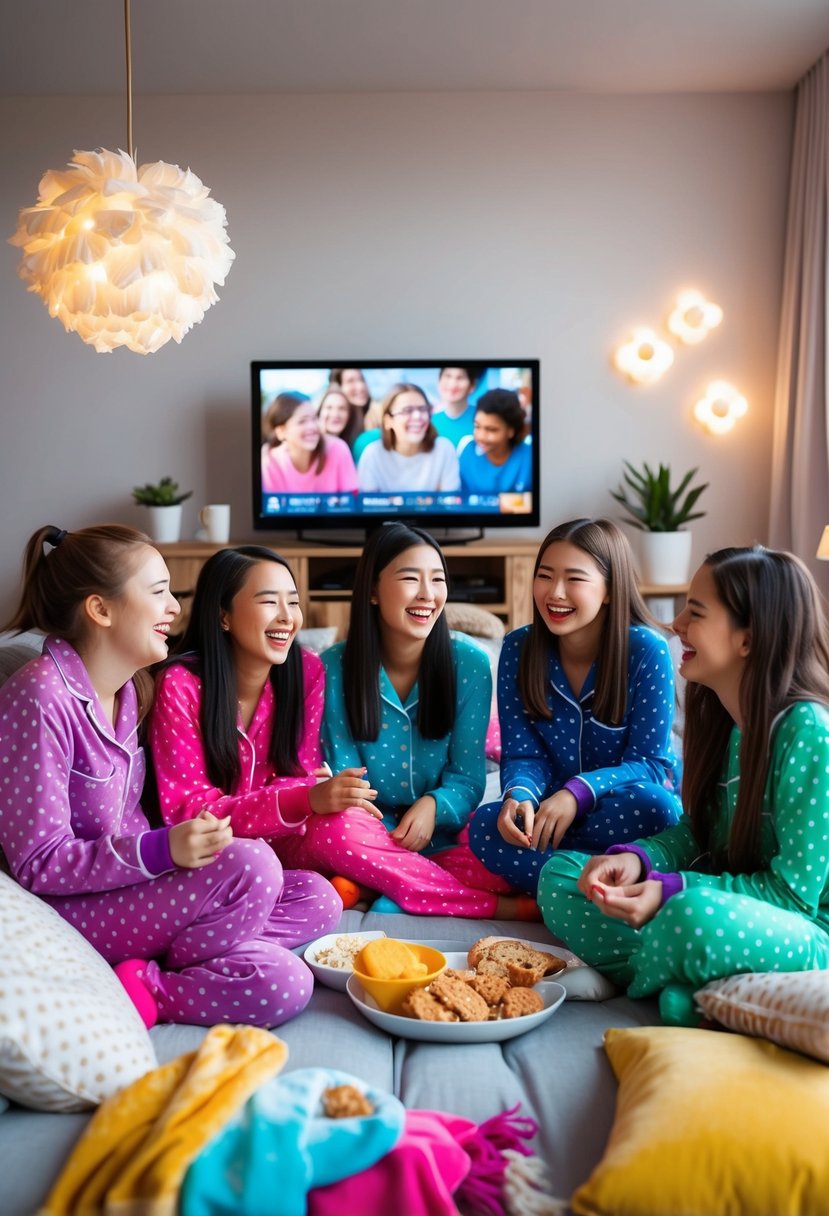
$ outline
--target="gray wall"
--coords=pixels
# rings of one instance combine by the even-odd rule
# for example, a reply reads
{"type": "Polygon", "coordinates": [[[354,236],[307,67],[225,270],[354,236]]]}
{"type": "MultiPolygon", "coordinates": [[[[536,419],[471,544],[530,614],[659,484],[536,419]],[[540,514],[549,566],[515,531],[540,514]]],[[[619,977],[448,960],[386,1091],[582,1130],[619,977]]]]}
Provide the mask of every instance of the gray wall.
{"type": "MultiPolygon", "coordinates": [[[[162,159],[193,168],[227,209],[236,261],[218,303],[183,341],[146,358],[123,350],[103,357],[64,331],[16,278],[17,249],[0,245],[0,345],[2,373],[0,604],[7,609],[15,593],[21,551],[28,534],[43,521],[71,528],[106,519],[143,523],[128,493],[134,484],[169,473],[196,492],[185,508],[185,535],[193,536],[201,502],[231,501],[234,538],[249,537],[249,360],[274,357],[541,357],[542,365],[543,528],[575,514],[614,512],[608,489],[618,483],[622,458],[670,462],[679,471],[698,463],[711,488],[704,500],[709,515],[695,526],[695,558],[714,546],[766,538],[771,422],[793,102],[791,94],[611,97],[534,93],[318,95],[137,98],[134,129],[140,162],[162,159]],[[673,369],[657,387],[633,388],[611,368],[611,351],[634,323],[661,324],[678,289],[697,285],[725,308],[725,322],[701,347],[680,349],[673,369]],[[750,399],[750,413],[731,435],[711,438],[691,418],[692,402],[714,375],[733,380],[750,399]]],[[[12,233],[18,208],[34,203],[42,171],[65,165],[74,149],[124,144],[122,98],[0,99],[2,232],[12,233]]]]}

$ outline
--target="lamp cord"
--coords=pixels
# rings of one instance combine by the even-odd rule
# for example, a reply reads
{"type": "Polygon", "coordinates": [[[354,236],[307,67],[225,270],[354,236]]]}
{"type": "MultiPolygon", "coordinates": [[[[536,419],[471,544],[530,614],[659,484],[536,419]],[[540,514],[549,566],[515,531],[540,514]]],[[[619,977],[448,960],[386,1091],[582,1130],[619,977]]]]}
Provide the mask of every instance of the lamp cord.
{"type": "Polygon", "coordinates": [[[126,61],[127,116],[127,149],[129,156],[133,159],[133,135],[132,112],[132,64],[131,41],[130,0],[124,0],[125,41],[126,61]]]}

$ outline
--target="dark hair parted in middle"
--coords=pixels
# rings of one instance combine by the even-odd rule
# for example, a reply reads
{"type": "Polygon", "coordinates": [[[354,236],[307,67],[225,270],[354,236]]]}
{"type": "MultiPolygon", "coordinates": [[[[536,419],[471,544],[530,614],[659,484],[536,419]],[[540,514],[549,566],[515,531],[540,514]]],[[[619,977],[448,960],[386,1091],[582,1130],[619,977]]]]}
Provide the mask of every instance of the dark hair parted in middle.
{"type": "MultiPolygon", "coordinates": [[[[288,562],[278,554],[262,546],[251,545],[217,551],[204,564],[198,578],[189,622],[172,658],[165,663],[183,662],[194,669],[202,680],[203,690],[200,719],[208,775],[213,785],[230,794],[240,779],[240,767],[237,731],[238,695],[229,634],[221,629],[221,613],[227,611],[255,565],[267,561],[279,563],[293,575],[288,562]]],[[[303,729],[304,689],[301,651],[295,639],[283,664],[272,666],[269,675],[277,708],[270,745],[269,758],[279,775],[301,775],[297,754],[303,729]]]]}
{"type": "MultiPolygon", "coordinates": [[[[359,740],[377,740],[380,728],[380,672],[382,664],[381,639],[377,605],[371,603],[380,574],[406,550],[423,545],[431,547],[438,556],[448,582],[445,558],[436,540],[420,528],[397,522],[379,527],[367,540],[356,569],[349,628],[343,652],[343,673],[346,707],[352,736],[359,740]]],[[[419,672],[418,729],[424,738],[443,739],[453,728],[455,716],[456,683],[450,636],[445,614],[441,612],[424,643],[419,672]]]]}
{"type": "MultiPolygon", "coordinates": [[[[609,600],[596,661],[596,685],[592,713],[597,720],[612,725],[621,724],[626,711],[630,625],[639,624],[660,628],[648,611],[637,586],[630,545],[621,529],[611,521],[603,518],[581,518],[557,525],[541,542],[533,571],[534,581],[549,545],[558,542],[567,542],[577,547],[593,559],[606,582],[609,600]]],[[[533,602],[533,620],[522,649],[519,671],[519,691],[528,713],[538,718],[551,718],[547,692],[550,652],[556,650],[558,645],[533,602]]]]}

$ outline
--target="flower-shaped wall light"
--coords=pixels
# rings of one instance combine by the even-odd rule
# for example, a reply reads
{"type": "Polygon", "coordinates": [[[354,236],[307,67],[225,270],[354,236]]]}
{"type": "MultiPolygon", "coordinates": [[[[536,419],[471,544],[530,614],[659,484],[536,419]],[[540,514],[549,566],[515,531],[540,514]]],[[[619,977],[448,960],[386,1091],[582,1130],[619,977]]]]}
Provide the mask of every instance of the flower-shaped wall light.
{"type": "Polygon", "coordinates": [[[689,290],[681,293],[676,302],[675,307],[668,317],[667,326],[671,333],[687,344],[696,344],[704,340],[711,330],[720,324],[723,316],[722,308],[708,300],[698,291],[689,290]]]}
{"type": "Polygon", "coordinates": [[[738,419],[748,412],[748,404],[746,398],[732,385],[725,381],[717,380],[708,385],[705,395],[694,404],[694,416],[713,434],[722,434],[731,430],[738,419]]]}
{"type": "Polygon", "coordinates": [[[655,382],[670,368],[674,359],[674,353],[670,344],[660,339],[651,328],[641,327],[634,331],[628,341],[620,346],[615,353],[615,366],[634,382],[642,384],[655,382]]]}

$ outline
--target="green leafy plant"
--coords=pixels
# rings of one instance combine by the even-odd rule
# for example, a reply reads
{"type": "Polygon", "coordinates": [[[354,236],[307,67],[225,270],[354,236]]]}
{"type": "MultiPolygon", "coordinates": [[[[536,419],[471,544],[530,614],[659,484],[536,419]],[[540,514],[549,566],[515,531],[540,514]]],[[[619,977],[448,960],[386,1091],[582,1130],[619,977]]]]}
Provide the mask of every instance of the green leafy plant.
{"type": "Polygon", "coordinates": [[[143,486],[134,487],[132,493],[136,503],[149,506],[172,506],[182,503],[192,495],[192,491],[181,492],[178,483],[168,476],[162,478],[158,484],[148,483],[143,486]]]}
{"type": "Polygon", "coordinates": [[[694,468],[686,473],[676,488],[672,488],[670,466],[660,464],[657,473],[645,462],[640,471],[628,461],[624,461],[623,484],[610,494],[623,508],[629,517],[628,523],[641,530],[656,532],[672,532],[680,530],[686,523],[704,516],[705,512],[694,512],[695,504],[710,483],[689,487],[699,468],[694,468]]]}

